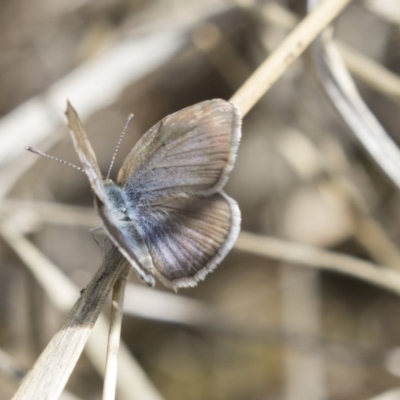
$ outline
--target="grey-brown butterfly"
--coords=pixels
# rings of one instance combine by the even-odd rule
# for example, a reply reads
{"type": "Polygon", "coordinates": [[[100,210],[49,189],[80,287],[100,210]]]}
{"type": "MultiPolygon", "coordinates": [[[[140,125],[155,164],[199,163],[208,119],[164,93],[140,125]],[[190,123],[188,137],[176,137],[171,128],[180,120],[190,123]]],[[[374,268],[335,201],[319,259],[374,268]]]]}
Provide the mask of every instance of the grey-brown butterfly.
{"type": "Polygon", "coordinates": [[[221,190],[234,164],[241,135],[241,119],[239,111],[233,104],[219,99],[199,103],[167,116],[145,133],[133,148],[123,163],[115,183],[110,179],[103,180],[95,155],[79,118],[73,107],[68,103],[66,114],[73,142],[94,193],[95,204],[108,237],[130,263],[140,278],[150,286],[154,286],[156,277],[168,287],[175,289],[194,286],[216,267],[232,247],[240,231],[240,211],[236,202],[221,190]]]}

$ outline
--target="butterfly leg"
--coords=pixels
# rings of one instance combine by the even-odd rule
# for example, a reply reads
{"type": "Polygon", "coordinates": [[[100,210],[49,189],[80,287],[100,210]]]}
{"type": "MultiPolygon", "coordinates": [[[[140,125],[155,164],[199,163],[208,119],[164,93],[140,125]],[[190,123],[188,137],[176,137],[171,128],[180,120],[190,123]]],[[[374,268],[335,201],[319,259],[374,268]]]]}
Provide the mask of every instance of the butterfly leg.
{"type": "Polygon", "coordinates": [[[89,230],[89,231],[92,237],[95,242],[101,249],[103,256],[105,256],[106,250],[106,245],[108,238],[102,227],[96,227],[89,230]]]}

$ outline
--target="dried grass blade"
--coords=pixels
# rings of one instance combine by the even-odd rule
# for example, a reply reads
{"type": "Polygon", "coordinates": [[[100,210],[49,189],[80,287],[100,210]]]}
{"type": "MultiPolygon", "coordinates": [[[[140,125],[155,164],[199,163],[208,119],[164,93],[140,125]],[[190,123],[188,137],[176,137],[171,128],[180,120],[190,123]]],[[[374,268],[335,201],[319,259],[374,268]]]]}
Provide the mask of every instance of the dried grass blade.
{"type": "Polygon", "coordinates": [[[310,47],[315,68],[319,79],[325,91],[335,107],[349,127],[368,153],[395,185],[400,189],[400,150],[361,98],[353,81],[347,69],[328,32],[320,36],[310,47]]]}
{"type": "Polygon", "coordinates": [[[64,388],[71,374],[105,302],[107,296],[124,267],[125,261],[120,254],[114,247],[107,255],[103,264],[74,306],[65,322],[54,336],[24,380],[13,398],[15,400],[22,400],[57,399],[64,388]]]}

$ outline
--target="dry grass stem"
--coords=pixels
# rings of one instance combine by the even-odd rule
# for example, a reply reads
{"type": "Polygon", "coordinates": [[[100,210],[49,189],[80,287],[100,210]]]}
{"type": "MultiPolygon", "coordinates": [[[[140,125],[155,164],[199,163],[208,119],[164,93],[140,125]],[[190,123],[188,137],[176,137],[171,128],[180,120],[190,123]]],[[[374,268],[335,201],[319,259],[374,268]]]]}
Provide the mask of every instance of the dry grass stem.
{"type": "Polygon", "coordinates": [[[114,286],[113,290],[111,307],[110,326],[109,339],[107,349],[106,365],[103,392],[103,400],[115,400],[118,364],[118,353],[120,342],[121,329],[123,313],[123,308],[125,289],[127,282],[128,275],[130,271],[130,265],[126,264],[125,267],[114,286]]]}
{"type": "MultiPolygon", "coordinates": [[[[372,88],[381,93],[392,98],[396,101],[400,102],[400,77],[372,59],[366,56],[340,41],[334,41],[340,51],[347,66],[354,76],[359,79],[372,88]]],[[[297,16],[278,4],[274,3],[267,3],[257,15],[263,16],[264,20],[280,26],[288,30],[293,28],[299,20],[297,16]]]]}
{"type": "Polygon", "coordinates": [[[248,112],[287,69],[302,53],[321,31],[329,25],[350,2],[350,0],[325,0],[315,10],[302,20],[296,28],[287,36],[283,42],[257,69],[230,99],[230,101],[238,106],[244,117],[248,112]]]}

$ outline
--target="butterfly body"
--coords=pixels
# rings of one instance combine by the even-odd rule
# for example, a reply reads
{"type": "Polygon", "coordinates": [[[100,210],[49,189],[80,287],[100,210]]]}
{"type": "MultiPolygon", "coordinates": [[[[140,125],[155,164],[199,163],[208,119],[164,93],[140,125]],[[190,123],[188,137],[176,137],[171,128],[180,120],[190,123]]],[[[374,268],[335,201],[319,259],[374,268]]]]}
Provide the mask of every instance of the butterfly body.
{"type": "Polygon", "coordinates": [[[122,223],[125,222],[129,222],[135,219],[136,215],[132,212],[132,208],[128,206],[128,201],[126,193],[121,187],[117,185],[111,180],[106,180],[104,184],[105,194],[107,199],[106,203],[110,204],[108,211],[109,214],[112,214],[112,218],[117,221],[122,223]]]}
{"type": "Polygon", "coordinates": [[[150,286],[154,286],[155,282],[153,277],[154,269],[151,256],[147,246],[143,238],[143,233],[140,229],[138,207],[140,210],[140,205],[134,203],[129,199],[125,190],[120,186],[110,180],[106,180],[104,184],[105,196],[103,203],[99,198],[95,198],[95,205],[100,215],[104,215],[103,220],[107,220],[109,224],[103,224],[103,227],[114,244],[118,246],[118,240],[122,240],[127,243],[128,247],[134,250],[132,255],[124,254],[125,258],[134,257],[135,263],[131,263],[135,269],[141,280],[150,286]],[[120,228],[118,232],[113,232],[116,225],[120,228]],[[134,267],[141,266],[138,268],[134,267]]]}
{"type": "Polygon", "coordinates": [[[235,160],[241,133],[240,128],[241,122],[239,112],[235,106],[223,100],[216,99],[196,104],[166,117],[146,132],[130,152],[119,171],[116,183],[108,179],[104,181],[101,174],[93,151],[75,111],[69,103],[66,113],[73,141],[95,195],[95,204],[106,232],[111,240],[130,263],[143,281],[152,287],[155,283],[154,276],[167,286],[173,288],[194,286],[216,267],[232,246],[240,230],[240,212],[236,202],[224,193],[222,189],[235,160]]]}

